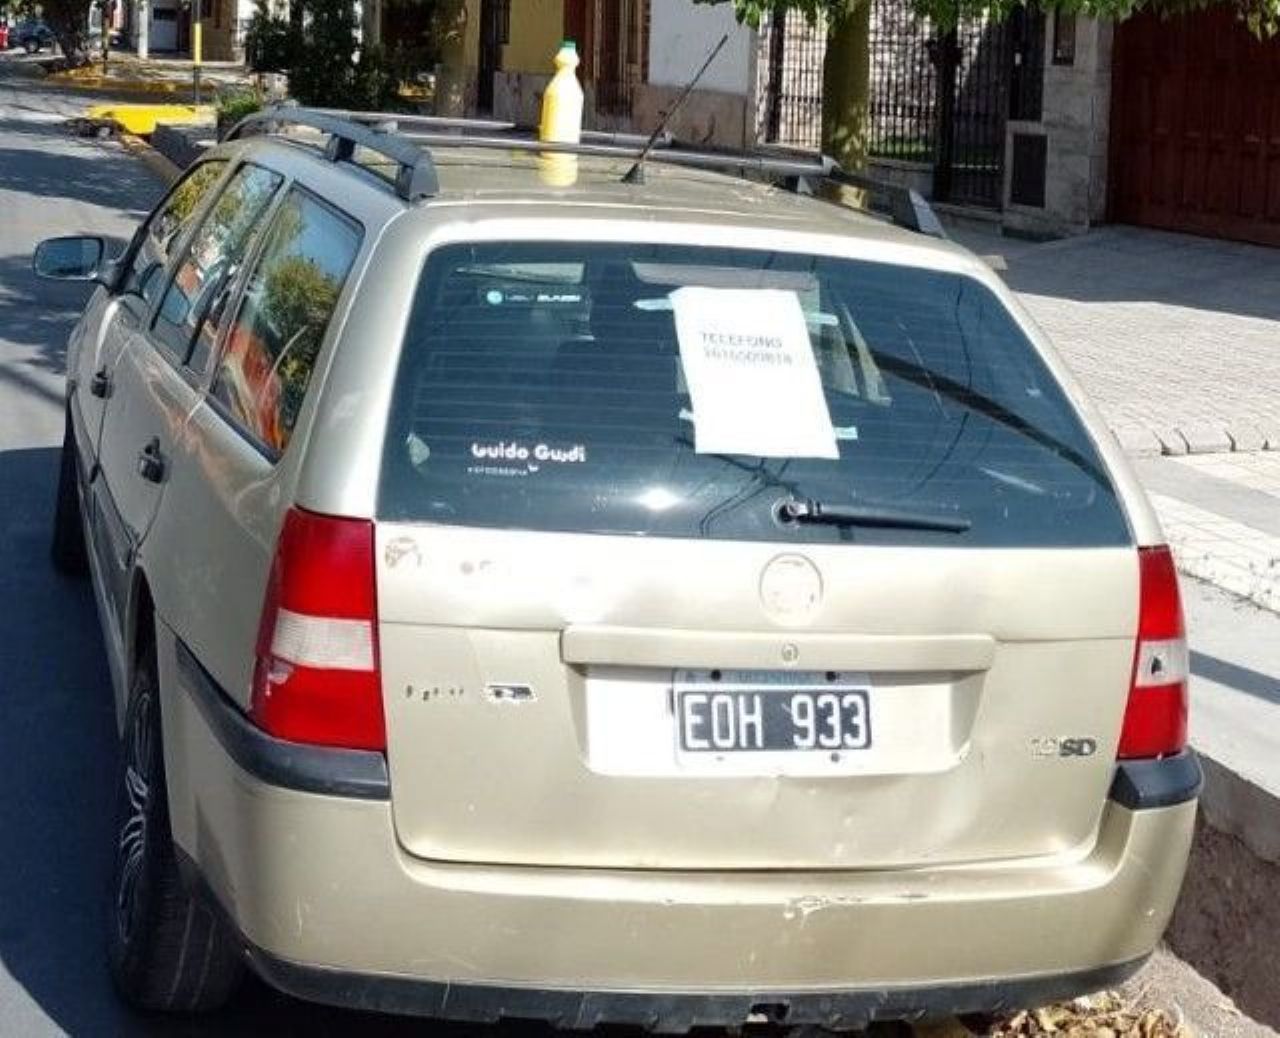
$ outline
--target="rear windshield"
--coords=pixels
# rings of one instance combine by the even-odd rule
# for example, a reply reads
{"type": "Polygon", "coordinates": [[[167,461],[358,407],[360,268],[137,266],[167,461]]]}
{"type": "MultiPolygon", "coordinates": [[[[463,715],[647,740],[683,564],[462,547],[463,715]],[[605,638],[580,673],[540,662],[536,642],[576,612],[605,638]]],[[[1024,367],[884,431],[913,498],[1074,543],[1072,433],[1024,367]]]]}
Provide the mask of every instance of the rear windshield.
{"type": "Polygon", "coordinates": [[[803,254],[658,245],[547,242],[455,245],[433,251],[424,269],[403,352],[385,449],[378,510],[383,519],[533,530],[809,543],[960,544],[971,546],[1099,546],[1131,543],[1127,525],[1089,439],[1063,394],[1002,304],[981,283],[955,274],[803,254]]]}

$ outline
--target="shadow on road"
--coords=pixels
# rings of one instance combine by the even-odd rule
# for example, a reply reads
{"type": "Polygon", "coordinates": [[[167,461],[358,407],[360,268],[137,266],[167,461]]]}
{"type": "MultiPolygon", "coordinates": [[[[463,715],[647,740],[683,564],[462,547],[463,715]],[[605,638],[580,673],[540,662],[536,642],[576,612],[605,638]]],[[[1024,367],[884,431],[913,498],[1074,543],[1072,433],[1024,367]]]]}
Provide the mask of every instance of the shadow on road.
{"type": "Polygon", "coordinates": [[[46,535],[57,467],[56,448],[0,451],[0,574],[5,621],[0,646],[0,696],[5,714],[0,733],[0,827],[6,850],[0,857],[0,956],[6,969],[46,1014],[71,1034],[120,1029],[123,1019],[113,1002],[102,963],[99,916],[109,844],[110,771],[114,753],[114,713],[96,617],[87,585],[56,578],[46,563],[46,535]]]}
{"type": "MultiPolygon", "coordinates": [[[[5,343],[30,347],[34,352],[26,362],[47,371],[60,374],[65,370],[66,341],[93,289],[92,285],[81,282],[56,282],[38,280],[31,268],[30,255],[0,256],[0,335],[5,343]]],[[[6,368],[0,366],[0,378],[5,377],[6,368]]],[[[124,243],[116,242],[113,247],[119,249],[124,243]]]]}
{"type": "MultiPolygon", "coordinates": [[[[1280,251],[1260,246],[1122,226],[1105,227],[1082,237],[1010,250],[1005,280],[1016,292],[1086,302],[1143,302],[1280,321],[1280,251]]],[[[978,251],[1001,251],[998,245],[988,243],[978,251]]]]}
{"type": "Polygon", "coordinates": [[[64,198],[112,209],[116,212],[141,217],[146,210],[129,205],[132,200],[122,189],[122,183],[137,179],[137,167],[133,159],[123,151],[105,150],[92,154],[78,154],[40,150],[39,140],[55,136],[65,138],[69,135],[65,128],[0,120],[0,133],[10,140],[17,134],[33,139],[31,148],[0,147],[0,189],[15,194],[30,194],[45,198],[64,198]]]}
{"type": "MultiPolygon", "coordinates": [[[[0,697],[5,715],[0,731],[0,828],[6,851],[0,855],[0,966],[33,1003],[20,1018],[37,1021],[40,1013],[70,1035],[212,1036],[254,1034],[325,1036],[404,1036],[423,1033],[424,1021],[342,1011],[296,1002],[250,980],[227,1011],[215,1017],[176,1019],[135,1014],[121,1005],[111,988],[105,960],[103,929],[111,843],[115,734],[111,687],[89,583],[57,577],[47,563],[47,539],[57,472],[57,448],[0,451],[0,597],[6,616],[0,632],[0,697]]],[[[493,1028],[431,1025],[432,1034],[444,1038],[553,1035],[551,1028],[510,1025],[493,1028]]]]}

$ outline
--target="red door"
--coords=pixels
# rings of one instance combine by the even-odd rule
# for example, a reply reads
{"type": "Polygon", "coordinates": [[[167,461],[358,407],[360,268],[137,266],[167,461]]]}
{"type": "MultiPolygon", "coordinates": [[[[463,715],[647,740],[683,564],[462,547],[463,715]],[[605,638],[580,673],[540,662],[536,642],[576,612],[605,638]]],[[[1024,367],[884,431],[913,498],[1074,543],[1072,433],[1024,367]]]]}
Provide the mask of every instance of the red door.
{"type": "Polygon", "coordinates": [[[1117,221],[1280,246],[1280,40],[1259,42],[1236,19],[1228,6],[1165,20],[1149,13],[1136,16],[1118,27],[1113,68],[1110,179],[1111,217],[1117,221]]]}

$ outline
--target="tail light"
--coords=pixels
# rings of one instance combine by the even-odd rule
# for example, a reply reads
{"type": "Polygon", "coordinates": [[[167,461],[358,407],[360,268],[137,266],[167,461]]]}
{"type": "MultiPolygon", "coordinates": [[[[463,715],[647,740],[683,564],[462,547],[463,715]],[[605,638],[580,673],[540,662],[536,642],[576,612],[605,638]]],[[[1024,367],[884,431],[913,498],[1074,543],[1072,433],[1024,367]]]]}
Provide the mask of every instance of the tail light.
{"type": "Polygon", "coordinates": [[[1163,757],[1182,751],[1187,740],[1189,657],[1176,572],[1172,555],[1167,546],[1139,549],[1140,593],[1138,633],[1131,684],[1118,753],[1122,759],[1163,757]]]}
{"type": "Polygon", "coordinates": [[[338,747],[385,750],[386,741],[380,682],[376,607],[374,529],[371,521],[327,517],[294,508],[287,513],[277,546],[260,621],[250,715],[255,724],[273,736],[295,742],[338,747]]]}

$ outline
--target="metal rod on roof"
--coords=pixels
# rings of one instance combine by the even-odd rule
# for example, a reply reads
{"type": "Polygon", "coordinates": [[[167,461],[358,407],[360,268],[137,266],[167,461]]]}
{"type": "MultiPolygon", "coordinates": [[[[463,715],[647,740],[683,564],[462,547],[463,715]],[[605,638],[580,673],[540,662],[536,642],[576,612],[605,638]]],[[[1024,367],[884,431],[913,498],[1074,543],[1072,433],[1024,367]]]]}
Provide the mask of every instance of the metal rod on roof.
{"type": "Polygon", "coordinates": [[[703,64],[686,86],[676,100],[661,119],[633,165],[623,178],[623,183],[637,183],[642,180],[644,163],[666,130],[668,123],[683,105],[712,63],[729,40],[729,33],[725,33],[708,55],[703,64]]]}
{"type": "MultiPolygon", "coordinates": [[[[451,147],[535,153],[558,153],[603,158],[637,159],[637,152],[634,146],[587,142],[575,143],[542,141],[537,139],[505,136],[488,136],[458,137],[451,134],[407,130],[397,134],[407,140],[430,147],[451,147]]],[[[731,152],[702,151],[672,147],[659,150],[653,159],[662,163],[713,169],[748,170],[778,176],[825,177],[835,164],[829,159],[791,158],[731,152]]]]}

